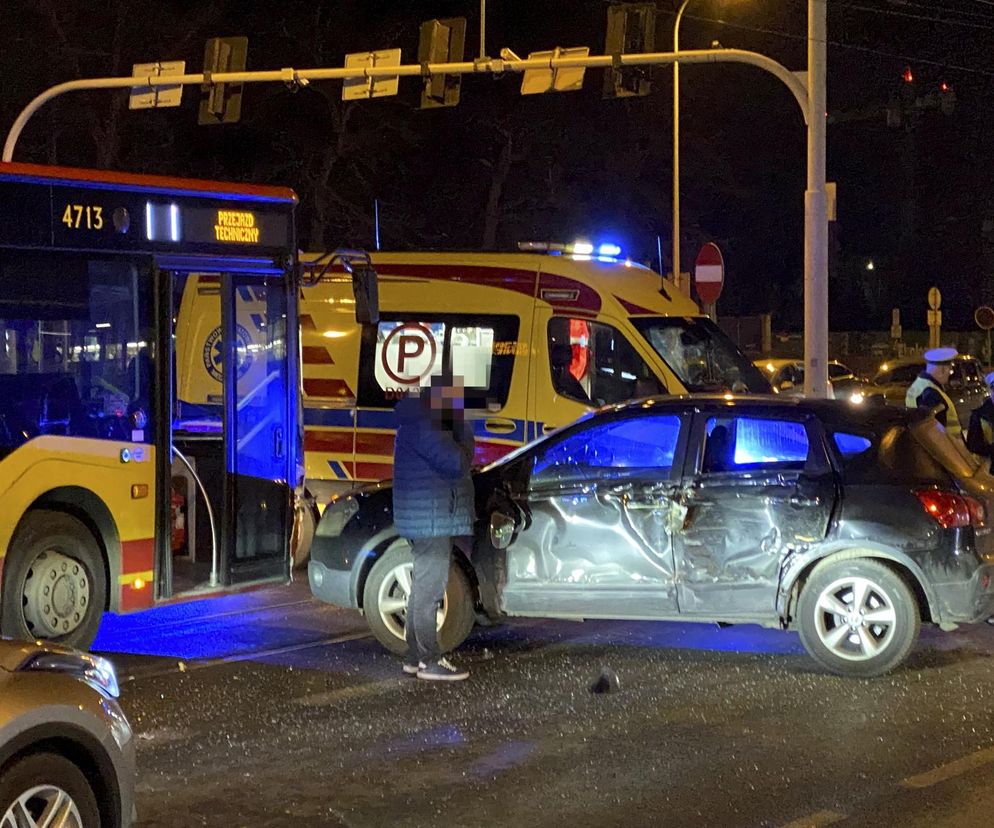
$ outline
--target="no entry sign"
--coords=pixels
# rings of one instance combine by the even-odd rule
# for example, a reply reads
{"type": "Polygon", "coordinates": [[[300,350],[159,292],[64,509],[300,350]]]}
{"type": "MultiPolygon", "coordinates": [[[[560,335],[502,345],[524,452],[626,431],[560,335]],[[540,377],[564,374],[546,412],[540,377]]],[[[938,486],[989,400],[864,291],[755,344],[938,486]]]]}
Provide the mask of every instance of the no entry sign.
{"type": "Polygon", "coordinates": [[[703,304],[714,304],[720,296],[723,287],[724,271],[723,255],[715,243],[709,242],[703,246],[695,262],[694,280],[697,294],[703,304]]]}

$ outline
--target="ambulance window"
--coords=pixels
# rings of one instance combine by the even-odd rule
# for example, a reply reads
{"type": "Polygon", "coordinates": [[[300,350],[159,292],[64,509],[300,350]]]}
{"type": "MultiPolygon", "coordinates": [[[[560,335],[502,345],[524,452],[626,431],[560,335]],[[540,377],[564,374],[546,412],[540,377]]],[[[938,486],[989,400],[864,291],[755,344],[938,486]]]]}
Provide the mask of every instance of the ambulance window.
{"type": "Polygon", "coordinates": [[[389,408],[408,391],[428,384],[431,376],[440,373],[447,359],[464,380],[467,407],[482,409],[503,407],[507,402],[517,345],[519,321],[515,316],[439,314],[435,315],[419,315],[417,319],[395,317],[381,320],[376,327],[366,326],[363,335],[360,365],[358,403],[360,407],[389,408]]]}
{"type": "Polygon", "coordinates": [[[555,317],[549,321],[548,338],[550,369],[553,386],[557,394],[588,405],[602,405],[665,392],[665,388],[623,334],[612,326],[583,319],[555,317]]]}

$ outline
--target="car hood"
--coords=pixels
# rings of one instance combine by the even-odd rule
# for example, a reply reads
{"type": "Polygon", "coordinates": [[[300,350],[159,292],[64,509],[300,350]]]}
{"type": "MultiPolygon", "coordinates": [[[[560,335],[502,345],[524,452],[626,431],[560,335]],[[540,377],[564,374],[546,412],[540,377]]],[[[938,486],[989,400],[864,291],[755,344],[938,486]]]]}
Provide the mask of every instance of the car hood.
{"type": "Polygon", "coordinates": [[[11,672],[15,671],[29,658],[41,653],[71,653],[75,650],[54,644],[32,641],[26,641],[0,638],[0,670],[11,672]]]}

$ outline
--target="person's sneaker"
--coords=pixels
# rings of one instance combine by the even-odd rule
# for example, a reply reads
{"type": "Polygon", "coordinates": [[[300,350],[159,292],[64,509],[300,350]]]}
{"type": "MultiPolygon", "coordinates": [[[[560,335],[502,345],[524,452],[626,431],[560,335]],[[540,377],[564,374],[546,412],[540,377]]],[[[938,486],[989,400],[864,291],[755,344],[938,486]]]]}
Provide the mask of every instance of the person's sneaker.
{"type": "Polygon", "coordinates": [[[440,658],[438,661],[420,665],[416,674],[418,679],[434,681],[460,681],[468,678],[469,674],[468,670],[460,669],[456,667],[444,658],[440,658]]]}
{"type": "Polygon", "coordinates": [[[418,662],[405,660],[402,667],[402,670],[405,675],[412,676],[416,676],[420,669],[424,668],[426,664],[418,662]]]}

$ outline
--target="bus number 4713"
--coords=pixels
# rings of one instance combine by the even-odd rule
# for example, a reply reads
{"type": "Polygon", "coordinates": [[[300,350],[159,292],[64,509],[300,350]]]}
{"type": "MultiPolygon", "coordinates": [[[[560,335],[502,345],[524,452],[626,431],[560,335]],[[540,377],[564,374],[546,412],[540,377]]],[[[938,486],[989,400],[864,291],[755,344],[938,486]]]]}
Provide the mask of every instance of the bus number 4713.
{"type": "Polygon", "coordinates": [[[100,230],[104,227],[103,208],[98,205],[67,204],[61,221],[70,229],[100,230]]]}

